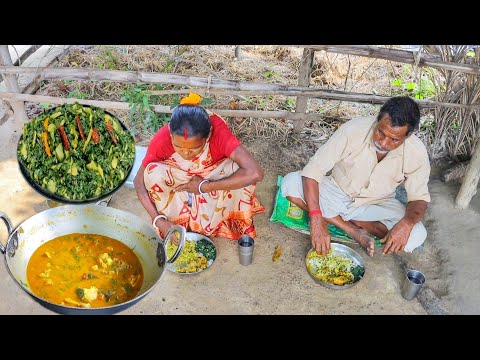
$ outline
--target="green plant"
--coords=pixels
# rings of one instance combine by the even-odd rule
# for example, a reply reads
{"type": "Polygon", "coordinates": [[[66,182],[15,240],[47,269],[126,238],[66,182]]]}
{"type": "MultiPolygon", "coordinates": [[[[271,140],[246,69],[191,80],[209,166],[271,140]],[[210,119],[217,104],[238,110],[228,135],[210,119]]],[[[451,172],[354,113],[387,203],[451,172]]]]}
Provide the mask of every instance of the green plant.
{"type": "Polygon", "coordinates": [[[176,62],[172,59],[170,57],[166,57],[166,64],[164,66],[163,71],[167,73],[172,73],[174,71],[176,62]]]}
{"type": "Polygon", "coordinates": [[[153,95],[148,90],[148,84],[137,84],[129,87],[123,91],[121,96],[122,100],[128,102],[130,110],[128,116],[128,117],[132,122],[137,123],[141,122],[144,128],[145,129],[154,132],[158,130],[160,126],[168,122],[169,116],[165,114],[159,114],[155,113],[152,103],[152,99],[153,95]]]}
{"type": "Polygon", "coordinates": [[[86,99],[90,96],[87,93],[83,92],[76,88],[73,90],[68,93],[67,97],[70,98],[86,99]]]}
{"type": "Polygon", "coordinates": [[[435,129],[435,124],[436,124],[434,119],[433,117],[431,118],[421,118],[420,125],[420,130],[423,131],[434,131],[435,129]]]}
{"type": "Polygon", "coordinates": [[[275,77],[276,76],[278,75],[272,70],[266,69],[262,72],[264,78],[271,79],[275,77]]]}
{"type": "Polygon", "coordinates": [[[434,97],[436,94],[436,90],[433,82],[428,76],[422,75],[419,83],[411,82],[405,82],[400,78],[395,79],[391,84],[398,89],[393,93],[396,95],[408,95],[413,97],[417,99],[426,99],[434,97]]]}
{"type": "MultiPolygon", "coordinates": [[[[165,90],[165,86],[159,85],[137,84],[136,85],[132,85],[122,92],[121,96],[122,100],[128,102],[130,110],[129,111],[128,118],[134,123],[141,124],[144,129],[152,132],[156,132],[162,126],[170,120],[170,114],[156,113],[154,110],[154,104],[170,104],[170,108],[172,109],[180,104],[180,96],[176,94],[168,95],[157,95],[152,93],[152,91],[159,90],[165,90]]],[[[209,98],[202,98],[200,105],[203,106],[213,103],[213,100],[209,98]]]]}
{"type": "Polygon", "coordinates": [[[296,103],[296,101],[292,98],[287,98],[286,103],[285,101],[285,105],[286,109],[291,111],[295,109],[296,103]]]}
{"type": "Polygon", "coordinates": [[[214,103],[213,99],[209,98],[202,98],[202,99],[199,104],[200,106],[205,107],[210,104],[214,103]]]}
{"type": "Polygon", "coordinates": [[[451,129],[458,130],[460,127],[460,122],[458,118],[455,118],[452,122],[451,127],[453,128],[451,129]]]}
{"type": "Polygon", "coordinates": [[[102,46],[101,49],[102,51],[98,57],[98,62],[96,66],[101,69],[118,70],[128,70],[128,66],[123,67],[121,63],[121,59],[122,55],[117,49],[111,46],[102,46]]]}

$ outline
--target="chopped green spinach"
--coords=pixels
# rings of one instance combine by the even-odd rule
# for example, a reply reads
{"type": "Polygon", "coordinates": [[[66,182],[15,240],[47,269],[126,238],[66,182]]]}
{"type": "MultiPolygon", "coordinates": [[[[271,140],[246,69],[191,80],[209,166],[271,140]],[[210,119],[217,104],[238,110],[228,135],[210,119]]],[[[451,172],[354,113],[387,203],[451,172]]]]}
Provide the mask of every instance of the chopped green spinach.
{"type": "Polygon", "coordinates": [[[35,182],[47,192],[61,198],[72,200],[87,200],[97,197],[114,189],[123,181],[133,165],[135,154],[135,141],[132,135],[127,131],[123,130],[117,119],[105,113],[103,109],[92,107],[88,107],[77,104],[66,104],[44,113],[33,119],[23,127],[21,139],[18,146],[18,160],[29,173],[31,178],[35,182]],[[67,151],[57,128],[62,124],[70,145],[67,151]],[[118,144],[113,142],[106,128],[107,121],[111,123],[118,144]],[[91,140],[92,129],[96,129],[101,136],[98,144],[91,140]],[[81,139],[76,116],[78,116],[80,125],[86,138],[81,139]],[[49,151],[46,150],[45,139],[48,144],[49,151]]]}
{"type": "Polygon", "coordinates": [[[206,260],[214,260],[216,257],[216,250],[213,244],[205,239],[202,239],[196,242],[195,251],[202,254],[208,259],[206,260]]]}

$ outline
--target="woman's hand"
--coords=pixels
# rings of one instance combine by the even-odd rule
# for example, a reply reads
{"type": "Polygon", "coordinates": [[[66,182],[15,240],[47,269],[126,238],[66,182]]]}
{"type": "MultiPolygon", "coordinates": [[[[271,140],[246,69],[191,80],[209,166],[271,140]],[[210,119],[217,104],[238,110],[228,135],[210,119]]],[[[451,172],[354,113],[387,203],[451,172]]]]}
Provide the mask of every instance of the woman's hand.
{"type": "MultiPolygon", "coordinates": [[[[159,234],[162,239],[164,239],[165,236],[170,229],[170,228],[174,226],[175,224],[167,220],[159,218],[156,222],[155,224],[158,229],[159,234]]],[[[176,244],[178,244],[178,239],[174,236],[173,235],[172,241],[176,244]]]]}
{"type": "MultiPolygon", "coordinates": [[[[198,186],[203,179],[202,177],[195,175],[190,180],[190,181],[175,188],[175,191],[179,192],[184,191],[198,195],[200,194],[198,190],[198,186]]],[[[202,184],[202,188],[203,186],[205,184],[202,184]]]]}

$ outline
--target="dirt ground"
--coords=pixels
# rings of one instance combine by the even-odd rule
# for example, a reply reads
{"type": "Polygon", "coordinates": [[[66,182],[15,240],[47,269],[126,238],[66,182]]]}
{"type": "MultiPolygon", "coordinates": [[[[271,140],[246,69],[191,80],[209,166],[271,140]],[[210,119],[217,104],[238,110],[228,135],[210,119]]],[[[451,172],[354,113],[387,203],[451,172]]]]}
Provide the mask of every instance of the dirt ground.
{"type": "MultiPolygon", "coordinates": [[[[239,264],[236,243],[222,238],[214,238],[219,255],[211,268],[198,276],[184,276],[167,272],[150,294],[120,314],[429,314],[480,314],[478,295],[478,269],[475,260],[479,247],[472,234],[478,233],[479,224],[480,198],[476,196],[469,210],[459,212],[452,207],[457,188],[436,181],[431,183],[432,201],[425,220],[429,235],[423,252],[399,256],[382,256],[378,248],[373,258],[369,258],[359,247],[353,246],[364,258],[366,265],[366,276],[358,285],[347,290],[331,290],[316,284],[306,272],[304,260],[310,245],[308,237],[269,221],[275,196],[277,176],[302,167],[315,148],[285,147],[257,140],[244,144],[260,161],[266,172],[265,179],[257,186],[257,194],[267,211],[256,216],[257,238],[253,262],[248,268],[239,264]],[[399,295],[405,267],[414,267],[426,273],[427,284],[414,301],[406,301],[399,295]],[[275,264],[271,258],[276,245],[282,245],[283,253],[275,264]]],[[[16,159],[17,134],[12,133],[13,122],[11,117],[0,129],[0,210],[8,215],[15,226],[37,213],[47,209],[45,199],[30,188],[20,173],[16,159]]],[[[3,260],[0,264],[0,314],[52,314],[36,302],[19,287],[8,272],[3,260]]],[[[133,213],[148,221],[149,217],[140,204],[133,189],[123,187],[113,197],[110,206],[133,213]]],[[[0,239],[3,244],[7,236],[4,227],[0,227],[0,239]]]]}

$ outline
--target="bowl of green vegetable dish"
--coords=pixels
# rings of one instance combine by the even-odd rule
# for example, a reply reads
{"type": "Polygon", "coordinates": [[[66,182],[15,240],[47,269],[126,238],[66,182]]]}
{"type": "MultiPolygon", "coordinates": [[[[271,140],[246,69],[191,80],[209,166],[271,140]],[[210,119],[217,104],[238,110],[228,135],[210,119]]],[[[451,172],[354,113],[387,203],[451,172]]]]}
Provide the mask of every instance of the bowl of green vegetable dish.
{"type": "Polygon", "coordinates": [[[22,134],[18,144],[17,156],[21,173],[32,187],[43,196],[55,201],[65,203],[86,203],[95,202],[112,194],[124,184],[132,169],[135,157],[135,140],[125,126],[113,115],[100,108],[80,105],[76,103],[63,105],[49,110],[34,118],[23,127],[22,134]]]}

